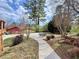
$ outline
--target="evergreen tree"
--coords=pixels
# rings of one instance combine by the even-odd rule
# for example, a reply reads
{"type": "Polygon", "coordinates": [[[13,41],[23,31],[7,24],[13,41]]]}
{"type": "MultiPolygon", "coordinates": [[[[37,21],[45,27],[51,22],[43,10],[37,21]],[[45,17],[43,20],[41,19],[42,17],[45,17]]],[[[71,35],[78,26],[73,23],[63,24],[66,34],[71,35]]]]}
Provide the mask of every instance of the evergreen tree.
{"type": "Polygon", "coordinates": [[[45,0],[29,0],[28,4],[26,3],[24,3],[25,7],[27,7],[27,9],[31,9],[32,10],[30,14],[30,19],[31,17],[34,22],[35,20],[36,26],[36,30],[38,33],[39,29],[39,23],[40,21],[44,21],[45,19],[44,20],[45,15],[44,8],[45,4],[45,0]]]}

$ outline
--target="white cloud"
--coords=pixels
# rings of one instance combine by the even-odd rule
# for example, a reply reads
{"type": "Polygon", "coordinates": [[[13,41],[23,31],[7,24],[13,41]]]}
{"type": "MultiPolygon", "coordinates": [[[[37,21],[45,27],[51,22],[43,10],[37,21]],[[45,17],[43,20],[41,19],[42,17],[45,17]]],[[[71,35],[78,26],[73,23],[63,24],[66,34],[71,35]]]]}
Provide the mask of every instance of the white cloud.
{"type": "Polygon", "coordinates": [[[26,10],[25,10],[23,6],[19,6],[19,7],[15,12],[16,14],[21,15],[25,13],[26,12],[28,11],[26,10]]]}
{"type": "Polygon", "coordinates": [[[57,6],[63,4],[64,0],[46,0],[46,4],[44,4],[48,7],[46,9],[45,7],[46,17],[45,18],[47,19],[46,22],[40,24],[43,25],[47,23],[51,20],[52,20],[53,15],[54,17],[55,11],[57,6]]]}
{"type": "MultiPolygon", "coordinates": [[[[10,23],[15,22],[19,22],[20,20],[21,19],[22,19],[23,14],[28,11],[24,9],[23,6],[19,5],[20,0],[15,0],[16,7],[18,4],[18,8],[19,9],[15,10],[7,3],[9,1],[5,0],[0,0],[0,19],[2,19],[10,23]]],[[[13,0],[9,0],[10,3],[13,3],[13,0]]]]}
{"type": "Polygon", "coordinates": [[[46,0],[46,4],[45,5],[47,6],[47,10],[49,10],[45,13],[50,16],[50,15],[53,16],[55,12],[57,6],[63,3],[65,1],[63,0],[46,0]]]}
{"type": "Polygon", "coordinates": [[[6,10],[7,11],[11,11],[12,13],[13,9],[7,4],[8,3],[4,1],[0,1],[0,8],[2,8],[6,10]]]}

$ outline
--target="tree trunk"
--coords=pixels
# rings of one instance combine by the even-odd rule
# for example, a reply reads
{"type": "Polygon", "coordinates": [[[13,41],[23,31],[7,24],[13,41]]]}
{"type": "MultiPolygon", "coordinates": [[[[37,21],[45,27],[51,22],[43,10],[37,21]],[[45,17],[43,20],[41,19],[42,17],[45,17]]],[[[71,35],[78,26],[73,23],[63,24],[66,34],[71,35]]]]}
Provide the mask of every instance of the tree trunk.
{"type": "Polygon", "coordinates": [[[29,26],[27,29],[27,41],[29,39],[30,33],[30,23],[29,26]]]}
{"type": "Polygon", "coordinates": [[[38,18],[38,21],[37,22],[38,26],[37,29],[39,33],[39,16],[38,18]]]}
{"type": "Polygon", "coordinates": [[[37,17],[36,22],[36,32],[39,32],[39,17],[37,17]]]}

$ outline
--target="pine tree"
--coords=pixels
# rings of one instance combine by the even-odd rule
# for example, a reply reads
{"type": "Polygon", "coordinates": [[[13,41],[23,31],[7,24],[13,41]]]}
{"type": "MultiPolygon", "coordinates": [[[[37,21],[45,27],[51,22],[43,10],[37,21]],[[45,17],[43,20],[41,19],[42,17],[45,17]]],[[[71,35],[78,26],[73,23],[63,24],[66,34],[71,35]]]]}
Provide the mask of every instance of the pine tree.
{"type": "Polygon", "coordinates": [[[36,30],[38,33],[39,29],[39,23],[40,21],[44,21],[45,19],[44,20],[45,15],[44,8],[45,4],[45,0],[29,0],[28,4],[24,3],[25,7],[27,7],[27,9],[31,9],[32,10],[30,14],[30,19],[31,17],[34,22],[35,20],[36,26],[36,30]]]}

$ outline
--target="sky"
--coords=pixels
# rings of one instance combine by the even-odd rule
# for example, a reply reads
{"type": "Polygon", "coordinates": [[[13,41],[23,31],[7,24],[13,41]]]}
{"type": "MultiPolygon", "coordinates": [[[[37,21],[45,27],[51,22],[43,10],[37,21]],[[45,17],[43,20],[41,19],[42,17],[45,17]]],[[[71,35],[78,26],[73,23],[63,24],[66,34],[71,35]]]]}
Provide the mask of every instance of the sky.
{"type": "Polygon", "coordinates": [[[64,2],[64,0],[46,0],[45,6],[46,4],[47,8],[45,8],[46,16],[45,18],[47,19],[45,23],[45,24],[49,22],[51,19],[52,21],[52,19],[55,14],[56,8],[58,5],[62,5],[64,2]]]}
{"type": "MultiPolygon", "coordinates": [[[[20,23],[20,22],[23,18],[24,13],[29,11],[27,10],[23,7],[23,3],[26,2],[28,2],[28,0],[0,0],[0,19],[4,20],[8,23],[6,24],[12,24],[13,22],[20,23]]],[[[41,21],[40,25],[41,23],[41,26],[46,24],[47,23],[51,20],[52,20],[53,15],[54,17],[55,11],[55,10],[58,4],[59,5],[63,3],[63,1],[61,0],[46,0],[45,5],[48,7],[43,9],[45,9],[46,17],[45,18],[46,20],[43,24],[41,21]],[[58,1],[60,2],[57,2],[58,1]]],[[[28,14],[27,13],[27,15],[28,15],[28,14]]],[[[27,18],[28,18],[28,17],[27,16],[27,18]]]]}

